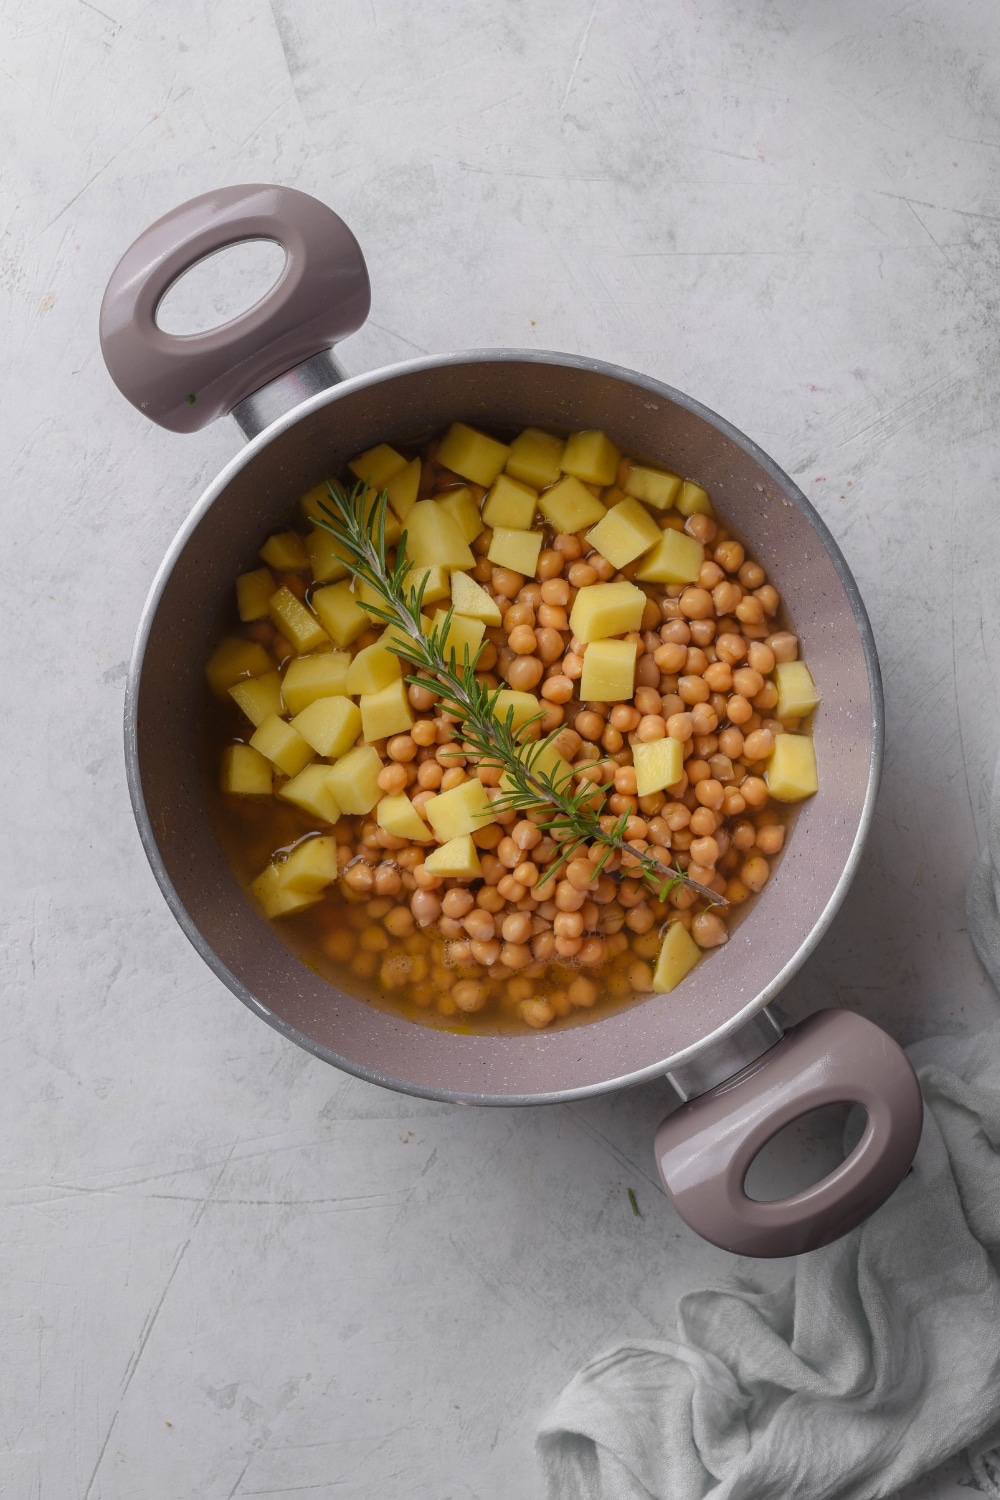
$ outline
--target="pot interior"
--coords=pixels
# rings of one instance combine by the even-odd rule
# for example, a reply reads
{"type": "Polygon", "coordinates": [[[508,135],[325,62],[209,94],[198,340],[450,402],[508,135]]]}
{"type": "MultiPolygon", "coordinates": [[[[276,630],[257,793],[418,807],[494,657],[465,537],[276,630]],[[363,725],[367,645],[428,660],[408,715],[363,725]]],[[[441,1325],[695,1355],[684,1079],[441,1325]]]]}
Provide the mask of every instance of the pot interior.
{"type": "Polygon", "coordinates": [[[133,662],[126,707],[127,758],[137,819],[155,873],[180,924],[219,976],[258,1014],[313,1053],[372,1081],[434,1097],[501,1103],[564,1099],[640,1081],[687,1057],[707,1038],[734,1029],[774,996],[810,952],[845,894],[870,818],[881,753],[881,700],[874,649],[864,609],[837,546],[800,492],[754,444],[688,397],[631,372],[570,358],[510,352],[417,361],[349,381],[304,404],[245,449],[204,495],[170,550],[147,604],[133,662]],[[499,431],[533,425],[563,430],[603,428],[621,449],[696,479],[778,588],[822,695],[814,730],[821,790],[800,808],[793,835],[770,881],[729,940],[669,995],[655,995],[601,1021],[525,1036],[469,1036],[431,1029],[370,1006],[315,975],[284,946],[244,898],[220,849],[207,812],[199,766],[197,723],[205,690],[203,668],[216,619],[237,574],[255,565],[258,544],[300,495],[366,447],[430,432],[456,419],[499,431]]]}

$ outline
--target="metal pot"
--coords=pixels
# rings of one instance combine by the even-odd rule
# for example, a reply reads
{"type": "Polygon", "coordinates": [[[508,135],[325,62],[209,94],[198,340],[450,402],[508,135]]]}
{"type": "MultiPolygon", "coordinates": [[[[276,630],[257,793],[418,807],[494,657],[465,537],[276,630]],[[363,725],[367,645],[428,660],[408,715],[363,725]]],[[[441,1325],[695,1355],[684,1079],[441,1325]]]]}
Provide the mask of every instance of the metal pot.
{"type": "Polygon", "coordinates": [[[140,623],[127,685],[125,727],[128,780],[140,837],[171,911],[208,965],[253,1012],[315,1056],[377,1084],[437,1099],[492,1105],[566,1101],[666,1075],[683,1102],[661,1125],[655,1149],[664,1187],[686,1222],[713,1242],[743,1254],[786,1255],[827,1243],[853,1228],[885,1200],[908,1169],[919,1137],[923,1110],[914,1074],[896,1043],[850,1011],[822,1011],[784,1035],[767,1006],[814,949],[846,894],[870,826],[882,755],[883,705],[873,636],[857,587],[831,534],[797,487],[751,440],[691,398],[648,377],[589,359],[531,351],[477,351],[419,359],[346,380],[328,349],[361,325],[370,306],[367,272],[355,237],[332,211],[296,190],[254,184],[205,194],[160,219],[133,243],[111,277],[100,315],[103,353],[116,385],[147,417],[176,431],[192,431],[230,410],[249,441],[195,504],[156,576],[140,623]],[[214,622],[237,574],[252,565],[259,542],[299,495],[373,443],[439,428],[454,419],[504,429],[530,424],[565,430],[603,427],[622,448],[696,477],[779,586],[824,696],[814,729],[822,787],[799,811],[795,832],[768,885],[729,940],[669,995],[656,995],[598,1022],[525,1036],[463,1036],[426,1028],[372,1007],[312,974],[253,910],[229,869],[206,815],[195,728],[205,693],[203,666],[214,622]],[[157,303],[182,272],[213,251],[247,239],[277,240],[287,255],[276,285],[255,307],[209,334],[170,337],[155,325],[157,303]],[[753,1156],[787,1122],[833,1102],[858,1102],[869,1115],[861,1140],[839,1169],[803,1193],[775,1202],[752,1202],[742,1186],[753,1156]]]}

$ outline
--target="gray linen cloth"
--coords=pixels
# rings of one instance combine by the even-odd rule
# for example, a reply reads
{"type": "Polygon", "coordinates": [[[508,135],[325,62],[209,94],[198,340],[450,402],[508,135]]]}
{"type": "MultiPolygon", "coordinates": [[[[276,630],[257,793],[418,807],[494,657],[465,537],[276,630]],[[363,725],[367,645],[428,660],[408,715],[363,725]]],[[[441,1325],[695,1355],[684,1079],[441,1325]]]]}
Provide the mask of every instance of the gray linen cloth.
{"type": "MultiPolygon", "coordinates": [[[[688,1293],[678,1304],[676,1340],[634,1341],[590,1361],[563,1391],[539,1430],[538,1449],[550,1500],[809,1500],[865,1500],[886,1496],[966,1448],[981,1488],[1000,1500],[998,1455],[987,1452],[1000,1436],[1000,1024],[977,1036],[928,1040],[909,1049],[925,1096],[926,1120],[913,1171],[883,1208],[844,1240],[796,1259],[793,1277],[776,1292],[746,1285],[688,1293]]],[[[984,965],[1000,989],[1000,771],[985,851],[969,886],[969,929],[984,965]]]]}

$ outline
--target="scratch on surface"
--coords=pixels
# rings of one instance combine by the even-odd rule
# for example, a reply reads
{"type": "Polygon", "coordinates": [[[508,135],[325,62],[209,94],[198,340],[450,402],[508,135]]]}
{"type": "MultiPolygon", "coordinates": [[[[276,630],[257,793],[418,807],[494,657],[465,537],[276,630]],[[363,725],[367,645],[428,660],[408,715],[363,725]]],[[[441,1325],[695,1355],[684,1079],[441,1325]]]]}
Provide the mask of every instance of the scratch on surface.
{"type": "Polygon", "coordinates": [[[565,107],[575,82],[587,45],[596,14],[598,0],[593,0],[593,2],[564,94],[560,103],[560,110],[565,107]]]}
{"type": "Polygon", "coordinates": [[[982,301],[978,293],[959,268],[948,255],[941,244],[917,213],[911,201],[904,200],[920,227],[930,240],[951,270],[956,274],[973,297],[983,306],[985,310],[990,311],[982,301]]]}
{"type": "Polygon", "coordinates": [[[291,25],[282,10],[280,0],[268,0],[273,22],[295,99],[304,117],[305,113],[298,88],[293,64],[295,60],[291,34],[291,25]]]}
{"type": "Polygon", "coordinates": [[[657,1180],[643,1167],[634,1161],[616,1147],[607,1137],[582,1115],[574,1105],[564,1105],[564,1111],[575,1125],[600,1145],[621,1165],[630,1171],[638,1173],[656,1189],[659,1185],[657,1180]]]}

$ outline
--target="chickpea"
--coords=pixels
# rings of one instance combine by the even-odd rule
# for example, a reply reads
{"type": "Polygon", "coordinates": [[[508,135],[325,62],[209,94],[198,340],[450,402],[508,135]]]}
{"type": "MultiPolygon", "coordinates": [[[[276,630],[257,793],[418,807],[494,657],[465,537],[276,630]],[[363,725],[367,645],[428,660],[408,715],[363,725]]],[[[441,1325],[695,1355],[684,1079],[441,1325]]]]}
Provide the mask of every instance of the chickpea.
{"type": "Polygon", "coordinates": [[[562,663],[562,675],[573,681],[578,680],[582,674],[583,666],[583,657],[579,653],[571,651],[565,654],[562,663]]]}
{"type": "Polygon", "coordinates": [[[408,907],[402,906],[394,906],[386,915],[383,920],[383,924],[390,935],[400,938],[407,936],[413,931],[414,921],[412,913],[408,907]]]}
{"type": "Polygon", "coordinates": [[[517,969],[525,967],[532,962],[532,950],[526,943],[512,942],[504,942],[500,952],[500,962],[508,968],[517,969]]]}
{"type": "Polygon", "coordinates": [[[598,580],[598,570],[588,562],[577,562],[573,563],[569,569],[568,580],[571,586],[577,589],[595,584],[598,580]]]}
{"type": "Polygon", "coordinates": [[[680,608],[684,617],[690,620],[704,619],[710,616],[714,609],[714,602],[711,595],[707,589],[696,587],[687,587],[680,597],[680,608]]]}
{"type": "Polygon", "coordinates": [[[567,912],[559,911],[553,921],[553,932],[557,938],[562,937],[577,938],[582,936],[584,929],[584,920],[581,912],[567,912]]]}
{"type": "Polygon", "coordinates": [[[488,994],[485,986],[475,980],[463,980],[456,984],[451,992],[452,999],[460,1011],[467,1012],[474,1012],[480,1010],[487,1002],[488,994]]]}
{"type": "Polygon", "coordinates": [[[692,704],[691,712],[692,728],[695,736],[711,735],[718,726],[718,715],[708,701],[692,704]]]}
{"type": "Polygon", "coordinates": [[[570,984],[567,992],[571,1005],[582,1008],[590,1008],[596,1003],[599,993],[597,985],[591,980],[582,976],[577,976],[570,984]]]}
{"type": "Polygon", "coordinates": [[[770,875],[770,868],[766,859],[759,855],[752,855],[743,865],[740,872],[740,878],[750,891],[755,892],[762,890],[770,875]]]}
{"type": "Polygon", "coordinates": [[[757,626],[763,623],[764,611],[761,603],[755,596],[745,594],[734,610],[735,617],[745,626],[757,626]]]}
{"type": "Polygon", "coordinates": [[[718,660],[725,662],[732,667],[745,658],[748,651],[748,644],[742,635],[732,632],[723,632],[716,638],[715,645],[718,660]]]}
{"type": "Polygon", "coordinates": [[[722,807],[724,793],[722,785],[713,778],[709,777],[698,782],[695,788],[695,795],[700,804],[710,808],[714,811],[718,811],[722,807]]]}
{"type": "Polygon", "coordinates": [[[436,729],[433,719],[418,719],[412,727],[410,733],[416,744],[422,748],[426,748],[434,744],[436,737],[436,729]]]}
{"type": "Polygon", "coordinates": [[[707,665],[703,673],[704,679],[713,693],[727,693],[731,691],[733,683],[733,674],[731,666],[728,662],[719,660],[707,665]]]}
{"type": "Polygon", "coordinates": [[[736,906],[746,901],[751,893],[748,887],[737,876],[726,881],[725,895],[731,906],[736,906]]]}
{"type": "Polygon", "coordinates": [[[426,713],[437,700],[437,696],[431,690],[424,687],[411,684],[407,690],[408,701],[417,712],[426,713]]]}
{"type": "Polygon", "coordinates": [[[417,770],[417,784],[421,789],[435,791],[440,789],[444,776],[444,771],[441,765],[434,760],[429,760],[422,763],[417,770]]]}
{"type": "Polygon", "coordinates": [[[543,549],[539,556],[536,571],[538,578],[543,580],[543,587],[545,581],[554,580],[564,567],[564,559],[562,554],[554,549],[543,549]]]}
{"type": "Polygon", "coordinates": [[[756,562],[749,560],[743,563],[738,570],[738,579],[746,590],[753,590],[761,586],[765,581],[766,575],[762,567],[756,562]]]}
{"type": "Polygon", "coordinates": [[[521,1001],[517,1008],[518,1014],[525,1023],[536,1029],[542,1029],[551,1023],[555,1016],[555,1011],[550,1003],[542,998],[534,998],[521,1001]]]}
{"type": "Polygon", "coordinates": [[[441,914],[441,900],[433,891],[426,889],[418,889],[412,895],[410,905],[415,922],[420,927],[425,927],[437,922],[441,914]]]}
{"type": "Polygon", "coordinates": [[[737,817],[746,810],[746,801],[735,786],[726,786],[724,793],[723,813],[727,817],[737,817]]]}
{"type": "MultiPolygon", "coordinates": [[[[546,605],[552,607],[565,608],[570,600],[570,586],[566,580],[553,575],[541,583],[540,590],[540,599],[546,605]]],[[[559,572],[563,565],[563,560],[560,554],[555,554],[559,559],[559,572]]]]}
{"type": "Polygon", "coordinates": [[[585,710],[577,715],[573,725],[586,741],[595,741],[600,735],[604,726],[601,716],[596,712],[585,710]]]}
{"type": "Polygon", "coordinates": [[[790,632],[781,631],[767,637],[766,644],[772,650],[776,662],[785,662],[797,660],[798,655],[798,638],[790,632]]]}
{"type": "Polygon", "coordinates": [[[756,844],[761,853],[767,856],[774,856],[782,849],[785,837],[785,828],[778,824],[761,828],[757,830],[756,844]]]}
{"type": "Polygon", "coordinates": [[[371,868],[368,864],[359,859],[348,866],[344,873],[343,880],[350,890],[363,894],[369,893],[373,889],[374,878],[371,868]]]}
{"type": "Polygon", "coordinates": [[[509,599],[514,599],[525,583],[525,579],[523,575],[507,568],[494,566],[492,571],[491,584],[493,592],[496,596],[503,596],[509,599]]]}
{"type": "Polygon", "coordinates": [[[753,715],[753,710],[749,702],[739,694],[735,694],[727,700],[727,715],[733,725],[740,726],[748,724],[753,715]]]}
{"type": "Polygon", "coordinates": [[[728,933],[722,920],[714,911],[706,910],[694,917],[691,922],[690,933],[701,948],[712,948],[724,944],[728,939],[728,933]]]}
{"type": "Polygon", "coordinates": [[[515,912],[505,917],[501,925],[501,935],[506,943],[523,944],[527,942],[532,933],[532,920],[530,914],[525,912],[515,912]]]}
{"type": "Polygon", "coordinates": [[[468,914],[474,908],[475,898],[467,889],[459,888],[451,888],[442,899],[442,911],[447,918],[460,919],[468,914]]]}
{"type": "Polygon", "coordinates": [[[763,807],[768,798],[768,790],[766,782],[761,777],[747,776],[740,785],[739,790],[747,805],[752,808],[763,807]]]}
{"type": "Polygon", "coordinates": [[[578,889],[566,879],[562,879],[556,885],[554,898],[556,906],[560,911],[569,912],[578,911],[583,905],[586,898],[583,890],[578,889]]]}
{"type": "Polygon", "coordinates": [[[526,602],[518,602],[508,608],[503,617],[503,629],[509,635],[512,630],[520,625],[534,626],[535,620],[535,611],[531,604],[526,602]]]}
{"type": "Polygon", "coordinates": [[[731,758],[721,753],[712,753],[709,757],[710,770],[714,778],[724,784],[732,782],[737,775],[731,758]]]}
{"type": "Polygon", "coordinates": [[[749,667],[743,667],[733,672],[733,686],[736,693],[747,699],[751,699],[760,691],[764,684],[764,680],[760,673],[749,667]]]}
{"type": "Polygon", "coordinates": [[[378,967],[378,957],[375,952],[363,949],[358,949],[351,960],[350,965],[351,970],[357,977],[368,979],[373,977],[378,967]]]}
{"type": "Polygon", "coordinates": [[[728,615],[734,611],[742,596],[742,590],[739,585],[727,580],[716,585],[712,592],[715,609],[719,616],[728,615]]]}
{"type": "Polygon", "coordinates": [[[534,629],[528,624],[519,624],[512,629],[508,637],[508,642],[510,649],[520,656],[530,656],[535,650],[537,641],[534,629]]]}
{"type": "Polygon", "coordinates": [[[718,842],[710,836],[696,838],[692,843],[690,851],[692,859],[701,867],[710,869],[714,867],[718,861],[721,852],[718,842]]]}
{"type": "Polygon", "coordinates": [[[752,732],[746,736],[744,744],[744,756],[747,761],[752,762],[761,760],[770,755],[774,747],[774,735],[768,730],[760,729],[752,732]]]}
{"type": "Polygon", "coordinates": [[[564,645],[562,637],[558,629],[544,625],[535,630],[535,650],[542,663],[547,666],[551,665],[562,656],[564,645]]]}
{"type": "Polygon", "coordinates": [[[645,993],[651,991],[653,987],[653,972],[651,966],[641,959],[636,959],[628,966],[627,975],[628,988],[634,993],[645,993]]]}
{"type": "Polygon", "coordinates": [[[400,765],[384,767],[378,776],[377,781],[378,787],[388,795],[397,795],[405,790],[407,783],[407,776],[405,768],[400,765]]]}
{"type": "Polygon", "coordinates": [[[540,872],[536,863],[528,859],[518,864],[513,871],[513,879],[523,887],[522,895],[519,899],[523,900],[525,893],[529,892],[538,882],[540,878],[540,872]]]}
{"type": "Polygon", "coordinates": [[[517,656],[510,664],[505,673],[507,681],[512,689],[520,691],[532,691],[541,680],[544,670],[543,663],[536,657],[528,655],[517,656]]]}
{"type": "Polygon", "coordinates": [[[691,705],[707,701],[710,695],[710,687],[701,676],[680,676],[677,690],[679,695],[686,704],[691,705]]]}
{"type": "Polygon", "coordinates": [[[497,939],[484,940],[472,939],[471,944],[471,949],[474,960],[479,964],[488,968],[500,961],[501,945],[497,939]]]}
{"type": "MultiPolygon", "coordinates": [[[[584,940],[577,954],[578,962],[582,965],[588,967],[595,967],[604,963],[607,957],[607,950],[605,942],[599,937],[589,937],[584,940]]],[[[573,1004],[582,1004],[587,1003],[576,999],[573,1004]]]]}
{"type": "Polygon", "coordinates": [[[671,641],[660,645],[653,653],[653,658],[662,673],[678,673],[687,660],[687,647],[678,642],[671,641]]]}
{"type": "Polygon", "coordinates": [[[727,573],[736,574],[743,563],[745,556],[744,548],[738,543],[732,540],[718,543],[713,553],[713,558],[727,573]]]}
{"type": "Polygon", "coordinates": [[[647,715],[642,717],[635,733],[636,737],[640,742],[645,743],[665,738],[667,733],[665,722],[661,715],[647,715]]]}
{"type": "Polygon", "coordinates": [[[762,676],[766,676],[775,669],[776,659],[773,649],[763,641],[753,641],[749,647],[748,658],[749,666],[759,672],[762,676]]]}
{"type": "Polygon", "coordinates": [[[569,677],[559,674],[547,679],[542,686],[541,691],[542,698],[549,702],[559,705],[564,704],[572,698],[574,691],[573,683],[569,677]]]}
{"type": "Polygon", "coordinates": [[[403,885],[400,873],[395,864],[383,861],[375,870],[373,881],[373,887],[376,895],[383,897],[397,895],[403,885]]]}

